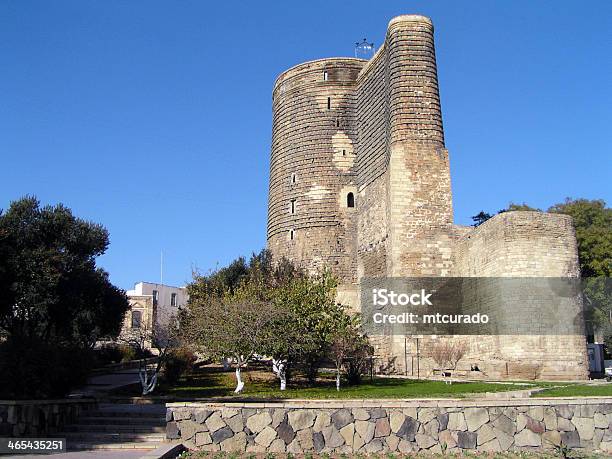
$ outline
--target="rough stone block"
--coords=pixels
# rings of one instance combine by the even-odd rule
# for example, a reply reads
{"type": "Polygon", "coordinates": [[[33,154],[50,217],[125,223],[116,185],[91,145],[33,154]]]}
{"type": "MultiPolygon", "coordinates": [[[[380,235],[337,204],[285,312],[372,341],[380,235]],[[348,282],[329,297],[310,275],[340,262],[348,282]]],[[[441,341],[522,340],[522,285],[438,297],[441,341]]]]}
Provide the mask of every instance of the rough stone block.
{"type": "Polygon", "coordinates": [[[457,434],[457,446],[462,449],[475,449],[477,445],[477,434],[474,432],[459,431],[457,434]]]}
{"type": "Polygon", "coordinates": [[[263,411],[249,417],[246,421],[246,424],[250,431],[254,433],[258,433],[262,431],[265,427],[269,426],[272,422],[272,418],[268,411],[263,411]]]}
{"type": "Polygon", "coordinates": [[[314,423],[317,416],[316,413],[310,410],[305,410],[301,409],[299,410],[294,410],[289,412],[288,415],[289,424],[290,424],[294,431],[296,431],[307,428],[312,427],[314,423]]]}
{"type": "Polygon", "coordinates": [[[199,447],[203,445],[211,444],[212,442],[212,438],[209,432],[197,432],[195,438],[195,445],[199,447]]]}
{"type": "Polygon", "coordinates": [[[594,431],[595,427],[593,418],[579,417],[574,416],[571,421],[576,428],[580,436],[581,440],[592,440],[594,435],[594,431]]]}
{"type": "Polygon", "coordinates": [[[353,423],[346,425],[339,430],[340,435],[342,436],[345,442],[345,444],[352,447],[353,445],[354,436],[355,432],[355,426],[353,423]]]}
{"type": "Polygon", "coordinates": [[[418,432],[415,436],[415,440],[419,448],[423,449],[427,449],[436,444],[436,440],[429,436],[430,435],[422,434],[418,434],[418,432]]]}
{"type": "Polygon", "coordinates": [[[411,442],[415,440],[415,436],[419,429],[420,423],[414,419],[410,417],[406,417],[401,427],[397,432],[397,436],[407,441],[411,442]]]}
{"type": "Polygon", "coordinates": [[[211,433],[213,433],[218,430],[224,427],[226,427],[226,423],[223,421],[219,412],[214,412],[213,414],[206,419],[205,423],[211,433]]]}
{"type": "Polygon", "coordinates": [[[463,412],[453,412],[449,414],[449,419],[447,429],[453,431],[467,431],[467,426],[463,412]]]}
{"type": "Polygon", "coordinates": [[[227,426],[213,432],[212,435],[213,443],[218,444],[228,439],[233,437],[234,435],[233,431],[228,427],[227,426]]]}
{"type": "MultiPolygon", "coordinates": [[[[268,425],[263,428],[255,438],[255,443],[265,448],[269,447],[272,442],[276,439],[277,435],[276,431],[268,425]]],[[[271,417],[270,420],[271,423],[271,417]]]]}
{"type": "Polygon", "coordinates": [[[287,445],[291,443],[294,439],[296,435],[295,432],[287,422],[282,422],[276,429],[277,434],[279,439],[281,439],[287,445]]]}
{"type": "Polygon", "coordinates": [[[374,437],[376,438],[385,437],[389,435],[390,433],[390,427],[388,418],[384,417],[386,418],[379,418],[376,420],[374,437]]]}
{"type": "Polygon", "coordinates": [[[333,449],[338,447],[344,444],[344,439],[337,429],[333,425],[325,428],[321,432],[323,435],[325,443],[325,447],[333,450],[333,449]]]}
{"type": "Polygon", "coordinates": [[[329,413],[325,412],[320,412],[316,417],[315,423],[314,424],[313,429],[315,432],[319,432],[325,427],[329,426],[331,423],[331,417],[329,413]]]}
{"type": "Polygon", "coordinates": [[[220,447],[221,451],[236,452],[244,452],[246,449],[247,441],[245,432],[240,432],[231,437],[224,440],[220,443],[220,447]]]}
{"type": "Polygon", "coordinates": [[[368,411],[362,408],[354,408],[352,411],[355,420],[368,420],[370,419],[370,415],[368,411]]]}
{"type": "Polygon", "coordinates": [[[350,410],[346,409],[340,409],[332,414],[331,421],[336,429],[340,429],[354,421],[354,417],[350,410]]]}
{"type": "Polygon", "coordinates": [[[537,434],[528,429],[525,429],[515,435],[515,445],[518,447],[536,447],[541,446],[541,437],[537,434]]]}

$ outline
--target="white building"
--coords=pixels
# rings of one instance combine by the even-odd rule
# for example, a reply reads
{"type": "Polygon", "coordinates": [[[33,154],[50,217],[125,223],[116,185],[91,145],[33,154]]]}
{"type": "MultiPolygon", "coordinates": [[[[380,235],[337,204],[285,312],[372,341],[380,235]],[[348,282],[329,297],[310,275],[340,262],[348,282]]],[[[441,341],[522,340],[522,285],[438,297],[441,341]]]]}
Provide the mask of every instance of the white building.
{"type": "Polygon", "coordinates": [[[154,331],[156,327],[163,325],[170,318],[176,315],[181,307],[185,306],[188,299],[188,295],[185,287],[177,287],[154,283],[140,282],[135,284],[134,289],[126,291],[130,307],[125,317],[123,326],[122,335],[137,330],[145,330],[154,331]]]}

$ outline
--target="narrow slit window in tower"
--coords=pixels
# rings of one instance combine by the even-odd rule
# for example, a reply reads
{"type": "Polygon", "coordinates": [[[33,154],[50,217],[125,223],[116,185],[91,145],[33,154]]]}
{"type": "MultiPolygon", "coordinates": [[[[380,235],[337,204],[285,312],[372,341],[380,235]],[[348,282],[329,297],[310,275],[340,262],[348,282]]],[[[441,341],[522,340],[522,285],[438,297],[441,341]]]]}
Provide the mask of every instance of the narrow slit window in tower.
{"type": "Polygon", "coordinates": [[[344,148],[342,151],[342,155],[345,156],[346,155],[346,151],[344,148]]]}
{"type": "Polygon", "coordinates": [[[352,208],[356,207],[355,206],[354,194],[351,192],[350,191],[347,195],[347,207],[352,208]]]}
{"type": "Polygon", "coordinates": [[[294,240],[295,236],[295,232],[292,228],[289,232],[289,236],[290,240],[294,240]]]}
{"type": "Polygon", "coordinates": [[[339,127],[340,126],[340,122],[339,119],[336,119],[336,127],[339,127]]]}
{"type": "Polygon", "coordinates": [[[323,79],[324,81],[328,81],[328,73],[329,72],[325,71],[323,73],[323,79]]]}
{"type": "Polygon", "coordinates": [[[290,212],[291,214],[295,214],[295,199],[294,199],[290,201],[290,212]]]}
{"type": "Polygon", "coordinates": [[[295,184],[296,182],[296,173],[292,173],[291,176],[291,184],[295,184]]]}
{"type": "Polygon", "coordinates": [[[331,99],[329,96],[327,99],[327,108],[328,110],[331,109],[331,99]]]}

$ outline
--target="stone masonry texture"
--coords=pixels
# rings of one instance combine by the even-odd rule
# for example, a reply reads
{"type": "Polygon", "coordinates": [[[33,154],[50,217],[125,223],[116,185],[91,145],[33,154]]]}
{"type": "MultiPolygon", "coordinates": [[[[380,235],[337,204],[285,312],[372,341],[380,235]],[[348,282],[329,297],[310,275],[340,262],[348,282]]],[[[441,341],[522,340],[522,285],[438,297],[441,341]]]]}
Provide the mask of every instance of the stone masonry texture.
{"type": "MultiPolygon", "coordinates": [[[[371,59],[331,58],[302,63],[284,72],[276,80],[273,91],[273,122],[267,236],[268,247],[275,258],[285,257],[313,272],[329,267],[339,279],[338,300],[359,312],[359,287],[362,277],[579,277],[577,248],[572,221],[568,216],[536,212],[513,212],[501,213],[477,228],[454,225],[453,217],[449,154],[445,147],[437,74],[433,24],[429,18],[408,14],[391,19],[384,43],[371,59]],[[354,207],[349,206],[349,193],[354,197],[354,207]]],[[[463,365],[479,367],[483,378],[532,379],[586,379],[588,372],[585,336],[512,336],[454,337],[470,344],[463,365]]],[[[400,336],[372,336],[380,371],[413,375],[413,340],[400,336]]],[[[420,354],[418,367],[422,375],[430,374],[434,364],[420,354]]],[[[425,351],[435,338],[423,336],[420,349],[425,351]]]]}
{"type": "Polygon", "coordinates": [[[432,453],[482,451],[491,452],[542,449],[552,450],[562,444],[574,449],[612,452],[612,402],[608,399],[595,399],[589,400],[563,399],[559,400],[522,400],[489,402],[449,401],[389,402],[362,401],[271,403],[240,404],[174,403],[168,405],[167,422],[167,436],[169,440],[180,440],[187,448],[214,451],[264,453],[268,452],[305,453],[407,453],[424,451],[432,453]]]}

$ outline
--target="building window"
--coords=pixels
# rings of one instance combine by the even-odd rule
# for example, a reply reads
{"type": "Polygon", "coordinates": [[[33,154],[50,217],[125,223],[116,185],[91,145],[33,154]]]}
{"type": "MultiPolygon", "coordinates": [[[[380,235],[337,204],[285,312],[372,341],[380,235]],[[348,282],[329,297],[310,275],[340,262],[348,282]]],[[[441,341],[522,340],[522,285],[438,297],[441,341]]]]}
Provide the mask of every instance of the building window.
{"type": "Polygon", "coordinates": [[[177,294],[175,293],[171,293],[171,306],[177,306],[177,294]]]}
{"type": "Polygon", "coordinates": [[[332,98],[328,97],[327,102],[327,108],[328,110],[331,109],[331,99],[332,98]]]}
{"type": "Polygon", "coordinates": [[[323,79],[324,81],[328,81],[328,73],[329,72],[325,71],[323,73],[323,79]]]}
{"type": "Polygon", "coordinates": [[[295,238],[295,232],[293,229],[289,231],[289,238],[290,240],[294,240],[295,238]]]}
{"type": "Polygon", "coordinates": [[[291,176],[291,184],[295,184],[296,182],[296,173],[292,173],[291,176]]]}
{"type": "Polygon", "coordinates": [[[347,207],[352,208],[356,207],[355,206],[354,194],[351,192],[350,191],[347,195],[347,207]]]}
{"type": "Polygon", "coordinates": [[[153,290],[152,292],[153,300],[153,306],[157,306],[158,304],[159,297],[159,293],[157,290],[153,290]]]}
{"type": "Polygon", "coordinates": [[[131,328],[133,329],[137,329],[141,328],[142,318],[142,311],[133,310],[131,314],[131,328]]]}
{"type": "Polygon", "coordinates": [[[342,155],[345,156],[346,155],[346,151],[344,148],[342,151],[342,155]]]}

